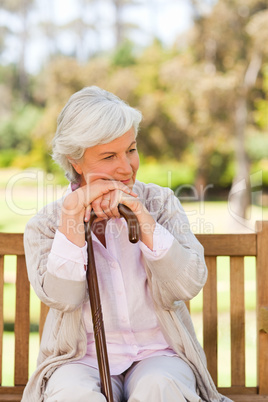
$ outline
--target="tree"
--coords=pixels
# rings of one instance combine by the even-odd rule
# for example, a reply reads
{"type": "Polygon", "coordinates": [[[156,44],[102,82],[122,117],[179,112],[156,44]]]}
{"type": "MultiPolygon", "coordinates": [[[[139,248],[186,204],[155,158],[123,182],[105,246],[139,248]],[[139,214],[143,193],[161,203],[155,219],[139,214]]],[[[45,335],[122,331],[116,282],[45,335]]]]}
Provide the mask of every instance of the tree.
{"type": "Polygon", "coordinates": [[[140,4],[139,1],[135,0],[111,0],[112,3],[114,7],[115,13],[115,20],[114,24],[115,32],[115,47],[119,47],[123,43],[126,38],[126,33],[131,30],[139,28],[137,24],[130,23],[125,21],[123,17],[124,10],[128,7],[131,6],[137,6],[140,4]]]}
{"type": "Polygon", "coordinates": [[[16,16],[20,22],[20,30],[19,35],[9,26],[9,33],[17,36],[20,42],[20,49],[19,56],[17,61],[18,65],[19,82],[19,86],[23,100],[27,100],[29,95],[28,92],[28,77],[25,66],[25,60],[28,40],[29,32],[29,26],[28,17],[34,6],[34,0],[1,0],[1,8],[6,11],[16,16]]]}
{"type": "Polygon", "coordinates": [[[0,55],[2,54],[5,48],[5,44],[6,38],[10,32],[9,28],[5,26],[0,26],[0,55]]]}
{"type": "MultiPolygon", "coordinates": [[[[252,117],[248,112],[249,105],[253,103],[255,87],[261,68],[266,46],[260,46],[268,41],[267,29],[264,25],[267,20],[267,2],[262,0],[219,0],[209,15],[199,17],[196,22],[194,35],[192,37],[192,51],[196,61],[199,65],[203,65],[205,74],[210,72],[212,79],[221,75],[225,81],[233,80],[233,86],[230,93],[231,98],[225,97],[226,106],[221,105],[231,112],[226,119],[233,135],[229,137],[235,141],[236,170],[233,183],[232,196],[233,208],[239,216],[245,217],[250,200],[249,169],[249,162],[245,146],[245,138],[247,126],[252,123],[252,117]],[[234,192],[234,185],[244,179],[247,185],[244,191],[234,192]],[[227,106],[231,101],[231,108],[227,106]],[[259,29],[261,24],[264,29],[259,29]]],[[[204,73],[199,77],[203,79],[204,73]]]]}
{"type": "Polygon", "coordinates": [[[179,157],[186,145],[187,139],[179,129],[174,120],[172,115],[170,115],[167,100],[165,83],[161,79],[161,70],[166,62],[173,56],[173,52],[166,51],[160,41],[154,40],[151,46],[145,49],[143,53],[136,59],[136,65],[132,66],[135,73],[136,83],[132,95],[132,104],[136,105],[142,112],[144,116],[139,137],[139,148],[145,155],[163,159],[179,157]]]}
{"type": "Polygon", "coordinates": [[[97,53],[100,49],[100,45],[99,30],[98,25],[101,23],[98,19],[98,2],[95,0],[80,0],[76,2],[78,9],[78,16],[72,20],[68,24],[61,25],[60,29],[70,31],[75,37],[75,47],[74,54],[76,58],[79,62],[86,62],[91,54],[97,53]],[[91,36],[92,32],[94,35],[92,40],[91,36]]]}
{"type": "Polygon", "coordinates": [[[43,35],[45,36],[46,44],[46,58],[45,63],[47,63],[55,56],[61,54],[57,43],[58,35],[60,30],[58,26],[55,21],[55,11],[54,7],[55,3],[54,0],[47,0],[45,4],[45,12],[42,13],[42,18],[40,22],[38,22],[38,27],[43,35]]]}

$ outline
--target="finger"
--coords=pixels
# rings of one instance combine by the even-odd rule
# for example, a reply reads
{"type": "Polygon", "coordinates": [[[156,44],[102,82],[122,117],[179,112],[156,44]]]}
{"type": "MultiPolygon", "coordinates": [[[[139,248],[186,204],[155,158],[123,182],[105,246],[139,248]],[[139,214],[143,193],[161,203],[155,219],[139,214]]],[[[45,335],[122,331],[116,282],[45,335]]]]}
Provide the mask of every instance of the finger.
{"type": "Polygon", "coordinates": [[[111,218],[114,217],[114,216],[110,208],[111,198],[111,194],[115,191],[110,191],[110,192],[102,196],[102,200],[100,204],[101,209],[103,210],[105,214],[111,218]]]}
{"type": "Polygon", "coordinates": [[[114,217],[113,216],[113,214],[110,209],[110,200],[105,199],[100,203],[100,207],[105,214],[110,218],[114,217]]]}
{"type": "Polygon", "coordinates": [[[142,204],[140,201],[139,197],[133,197],[122,192],[121,193],[121,197],[119,201],[120,203],[125,205],[132,210],[135,214],[139,214],[141,212],[142,208],[142,204]]]}
{"type": "Polygon", "coordinates": [[[90,205],[88,205],[85,211],[85,215],[84,220],[85,222],[89,222],[92,209],[92,206],[90,205]]]}
{"type": "Polygon", "coordinates": [[[99,179],[78,189],[79,194],[81,199],[81,203],[83,204],[85,208],[91,203],[100,197],[108,195],[110,191],[117,189],[121,190],[124,193],[132,195],[134,197],[139,196],[132,191],[132,190],[122,183],[117,181],[109,180],[99,179]]]}
{"type": "Polygon", "coordinates": [[[123,184],[119,182],[114,182],[115,186],[119,188],[112,190],[102,196],[102,200],[100,204],[100,208],[104,211],[105,214],[111,218],[120,218],[120,214],[118,208],[118,203],[119,205],[121,199],[125,196],[129,197],[130,196],[129,191],[130,193],[130,189],[128,188],[123,184]]]}
{"type": "Polygon", "coordinates": [[[136,197],[138,196],[135,192],[131,191],[133,190],[121,182],[119,181],[111,180],[110,182],[111,184],[111,188],[109,185],[109,190],[120,190],[127,194],[128,194],[132,195],[136,197]]]}
{"type": "Polygon", "coordinates": [[[109,217],[103,210],[101,206],[102,197],[99,197],[99,198],[93,201],[92,203],[92,207],[97,217],[98,218],[105,219],[109,219],[109,217]]]}
{"type": "Polygon", "coordinates": [[[113,190],[115,191],[110,192],[111,198],[109,204],[110,211],[113,217],[118,218],[120,218],[120,214],[118,209],[118,205],[120,202],[122,191],[118,190],[113,190]]]}

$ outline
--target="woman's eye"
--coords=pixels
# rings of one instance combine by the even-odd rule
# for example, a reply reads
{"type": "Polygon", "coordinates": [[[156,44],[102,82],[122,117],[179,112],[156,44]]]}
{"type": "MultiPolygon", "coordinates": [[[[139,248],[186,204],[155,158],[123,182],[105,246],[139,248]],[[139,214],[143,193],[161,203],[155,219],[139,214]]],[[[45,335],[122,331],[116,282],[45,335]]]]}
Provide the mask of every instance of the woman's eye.
{"type": "Polygon", "coordinates": [[[137,150],[136,148],[132,148],[134,149],[130,149],[129,152],[133,152],[137,150]]]}
{"type": "Polygon", "coordinates": [[[114,155],[110,155],[110,156],[103,158],[106,160],[112,159],[114,155]]]}

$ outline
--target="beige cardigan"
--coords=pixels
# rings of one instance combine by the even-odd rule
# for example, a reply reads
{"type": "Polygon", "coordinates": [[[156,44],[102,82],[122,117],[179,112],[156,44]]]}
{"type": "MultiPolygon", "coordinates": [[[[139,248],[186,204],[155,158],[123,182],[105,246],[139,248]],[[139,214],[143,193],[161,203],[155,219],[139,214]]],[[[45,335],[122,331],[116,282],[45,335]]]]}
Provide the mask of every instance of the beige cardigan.
{"type": "MultiPolygon", "coordinates": [[[[157,222],[164,226],[174,235],[175,239],[170,249],[162,259],[153,262],[144,258],[148,282],[155,305],[155,310],[163,333],[168,343],[181,358],[186,361],[193,370],[197,380],[198,391],[203,401],[210,402],[226,402],[231,400],[218,393],[206,367],[206,359],[203,351],[196,337],[189,313],[183,301],[191,299],[198,294],[206,282],[207,272],[202,247],[190,230],[187,218],[178,200],[170,189],[151,184],[136,182],[134,190],[138,193],[141,200],[157,222]]],[[[79,282],[57,278],[49,273],[46,268],[47,260],[59,222],[62,203],[63,198],[43,208],[27,225],[24,237],[25,252],[29,279],[38,297],[50,307],[44,329],[36,370],[31,377],[25,389],[22,402],[43,402],[43,395],[47,380],[59,365],[85,356],[87,343],[85,326],[82,316],[82,305],[88,300],[86,280],[79,282]]]]}

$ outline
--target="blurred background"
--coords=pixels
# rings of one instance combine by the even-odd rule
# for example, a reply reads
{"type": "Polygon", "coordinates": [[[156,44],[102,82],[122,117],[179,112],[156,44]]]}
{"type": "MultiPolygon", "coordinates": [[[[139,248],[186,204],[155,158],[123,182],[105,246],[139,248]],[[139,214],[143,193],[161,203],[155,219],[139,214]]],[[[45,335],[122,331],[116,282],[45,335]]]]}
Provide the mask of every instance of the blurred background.
{"type": "MultiPolygon", "coordinates": [[[[190,221],[191,228],[195,233],[254,232],[255,221],[268,218],[268,0],[0,0],[0,232],[23,232],[26,222],[45,204],[63,195],[68,184],[62,172],[51,159],[51,141],[55,131],[57,116],[70,96],[85,86],[96,85],[113,92],[133,106],[141,110],[144,116],[138,139],[141,163],[138,179],[170,187],[181,200],[190,221]]],[[[222,257],[219,264],[219,306],[223,323],[218,325],[223,347],[219,352],[225,361],[219,368],[220,386],[230,384],[230,346],[227,326],[230,294],[228,257],[222,257]]],[[[256,385],[256,367],[251,362],[256,358],[255,309],[255,260],[249,257],[245,267],[247,298],[247,385],[256,385]]],[[[15,261],[10,256],[10,265],[5,277],[5,336],[4,359],[11,361],[13,336],[8,330],[14,328],[15,282],[15,261]]],[[[35,332],[38,319],[37,299],[31,294],[32,313],[31,336],[36,346],[31,346],[30,373],[34,369],[39,340],[35,332]]],[[[202,342],[201,299],[199,295],[192,308],[198,336],[202,342]]],[[[4,375],[3,384],[12,382],[12,366],[4,375]]]]}
{"type": "Polygon", "coordinates": [[[141,156],[140,180],[151,181],[173,188],[184,203],[194,232],[253,231],[255,221],[267,216],[268,154],[268,0],[11,0],[0,0],[0,146],[1,190],[9,190],[2,211],[9,205],[5,217],[10,223],[15,217],[15,223],[10,227],[1,221],[0,230],[23,230],[26,221],[45,203],[56,195],[46,195],[43,200],[37,199],[36,191],[30,191],[36,184],[51,193],[51,184],[66,186],[67,182],[60,170],[50,158],[51,140],[55,132],[57,116],[71,94],[85,86],[97,85],[115,93],[143,113],[144,118],[140,131],[138,145],[141,156]],[[27,170],[25,182],[21,174],[16,180],[14,175],[27,170]],[[45,173],[40,184],[40,169],[45,173]]]}

